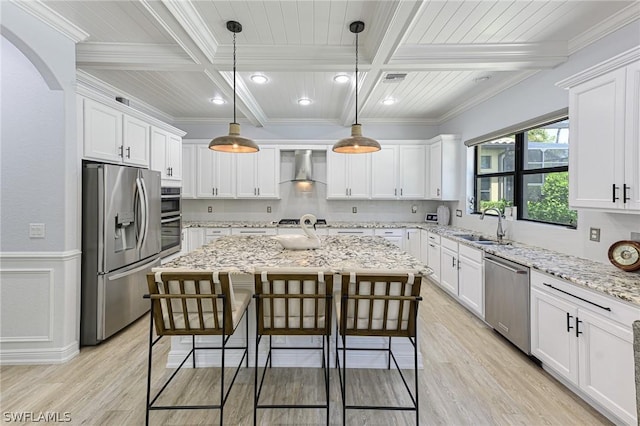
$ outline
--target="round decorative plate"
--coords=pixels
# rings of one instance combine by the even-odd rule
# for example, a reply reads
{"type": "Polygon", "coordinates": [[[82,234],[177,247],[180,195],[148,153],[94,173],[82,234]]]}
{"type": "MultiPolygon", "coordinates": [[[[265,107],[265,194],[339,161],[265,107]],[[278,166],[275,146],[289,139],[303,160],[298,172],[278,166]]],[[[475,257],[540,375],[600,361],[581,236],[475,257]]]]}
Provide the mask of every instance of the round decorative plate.
{"type": "Polygon", "coordinates": [[[635,271],[640,269],[640,241],[622,240],[612,244],[608,251],[608,255],[609,259],[613,265],[625,271],[635,271]]]}

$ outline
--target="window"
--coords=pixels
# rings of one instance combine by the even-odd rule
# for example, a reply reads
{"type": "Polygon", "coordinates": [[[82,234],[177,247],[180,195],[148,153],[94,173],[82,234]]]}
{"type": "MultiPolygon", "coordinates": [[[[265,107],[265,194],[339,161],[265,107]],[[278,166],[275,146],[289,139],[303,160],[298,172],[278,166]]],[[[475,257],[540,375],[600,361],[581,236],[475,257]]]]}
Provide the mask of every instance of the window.
{"type": "Polygon", "coordinates": [[[577,212],[568,208],[568,119],[547,124],[511,135],[487,141],[476,146],[475,187],[475,211],[479,212],[490,207],[505,208],[515,206],[518,211],[518,219],[535,221],[577,227],[577,212]]]}

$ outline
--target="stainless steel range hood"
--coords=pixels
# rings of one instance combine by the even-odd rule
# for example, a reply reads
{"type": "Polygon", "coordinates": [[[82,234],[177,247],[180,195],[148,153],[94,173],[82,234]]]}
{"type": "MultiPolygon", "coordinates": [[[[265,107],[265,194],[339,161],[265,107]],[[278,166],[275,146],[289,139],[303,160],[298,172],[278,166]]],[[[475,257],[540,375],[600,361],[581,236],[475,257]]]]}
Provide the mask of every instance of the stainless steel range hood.
{"type": "Polygon", "coordinates": [[[312,171],[312,150],[294,150],[294,178],[291,180],[294,182],[314,182],[312,171]]]}

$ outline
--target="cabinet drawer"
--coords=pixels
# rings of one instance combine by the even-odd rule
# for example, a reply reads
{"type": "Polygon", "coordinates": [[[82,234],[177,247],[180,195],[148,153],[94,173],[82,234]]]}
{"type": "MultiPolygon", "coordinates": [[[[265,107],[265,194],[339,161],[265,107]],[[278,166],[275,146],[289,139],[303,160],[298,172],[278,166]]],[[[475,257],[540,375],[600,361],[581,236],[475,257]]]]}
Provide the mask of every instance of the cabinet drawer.
{"type": "Polygon", "coordinates": [[[580,307],[593,312],[605,318],[618,322],[626,327],[631,328],[633,321],[640,320],[640,308],[617,300],[609,296],[552,276],[536,271],[531,271],[531,284],[532,288],[538,288],[548,293],[568,301],[580,307]]]}
{"type": "Polygon", "coordinates": [[[403,237],[404,233],[402,229],[375,229],[374,234],[374,235],[378,236],[387,237],[403,237]]]}
{"type": "Polygon", "coordinates": [[[429,232],[427,232],[427,234],[429,242],[433,243],[437,245],[440,245],[441,239],[440,235],[429,232]]]}
{"type": "Polygon", "coordinates": [[[444,237],[442,237],[441,240],[441,246],[449,249],[455,252],[459,251],[458,250],[458,242],[444,237]]]}
{"type": "Polygon", "coordinates": [[[218,236],[229,235],[231,234],[230,229],[231,228],[205,228],[205,235],[208,236],[218,236]]]}
{"type": "Polygon", "coordinates": [[[276,235],[276,228],[233,228],[231,234],[234,235],[276,235]]]}
{"type": "Polygon", "coordinates": [[[329,230],[329,235],[340,235],[373,236],[375,230],[367,228],[334,228],[329,230]]]}
{"type": "Polygon", "coordinates": [[[483,255],[483,251],[479,249],[473,248],[463,244],[459,244],[459,255],[467,258],[478,263],[482,263],[483,255]]]}

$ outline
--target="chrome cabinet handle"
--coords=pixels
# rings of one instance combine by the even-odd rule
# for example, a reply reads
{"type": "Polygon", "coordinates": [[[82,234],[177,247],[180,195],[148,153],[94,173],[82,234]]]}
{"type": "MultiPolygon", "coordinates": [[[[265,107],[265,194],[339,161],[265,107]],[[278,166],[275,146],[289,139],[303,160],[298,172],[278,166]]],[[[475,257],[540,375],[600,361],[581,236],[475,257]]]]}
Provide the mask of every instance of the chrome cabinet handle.
{"type": "Polygon", "coordinates": [[[401,188],[400,191],[400,196],[403,196],[403,188],[401,188]]]}
{"type": "Polygon", "coordinates": [[[394,191],[394,196],[397,196],[397,188],[395,188],[394,191]]]}
{"type": "Polygon", "coordinates": [[[616,190],[617,190],[620,188],[614,184],[616,183],[612,184],[612,202],[615,203],[619,198],[620,197],[616,197],[616,190]]]}
{"type": "Polygon", "coordinates": [[[260,196],[260,188],[257,188],[257,195],[260,196]]]}
{"type": "Polygon", "coordinates": [[[628,188],[630,191],[631,187],[626,185],[627,184],[623,184],[623,203],[627,204],[626,203],[629,199],[630,201],[630,197],[627,197],[627,192],[628,188]]]}
{"type": "Polygon", "coordinates": [[[123,153],[123,150],[124,148],[122,144],[118,149],[119,150],[119,154],[118,154],[122,159],[124,155],[123,153]]]}
{"type": "Polygon", "coordinates": [[[583,322],[584,321],[580,321],[578,317],[576,317],[576,326],[575,324],[576,332],[576,337],[580,337],[578,336],[583,333],[583,332],[579,330],[579,324],[583,322]]]}
{"type": "Polygon", "coordinates": [[[571,318],[573,318],[573,316],[568,313],[566,313],[567,328],[567,332],[571,332],[569,331],[574,328],[574,327],[570,325],[571,323],[571,318]]]}
{"type": "Polygon", "coordinates": [[[130,152],[131,154],[131,148],[129,147],[128,146],[126,150],[127,152],[127,158],[131,158],[130,152]]]}

